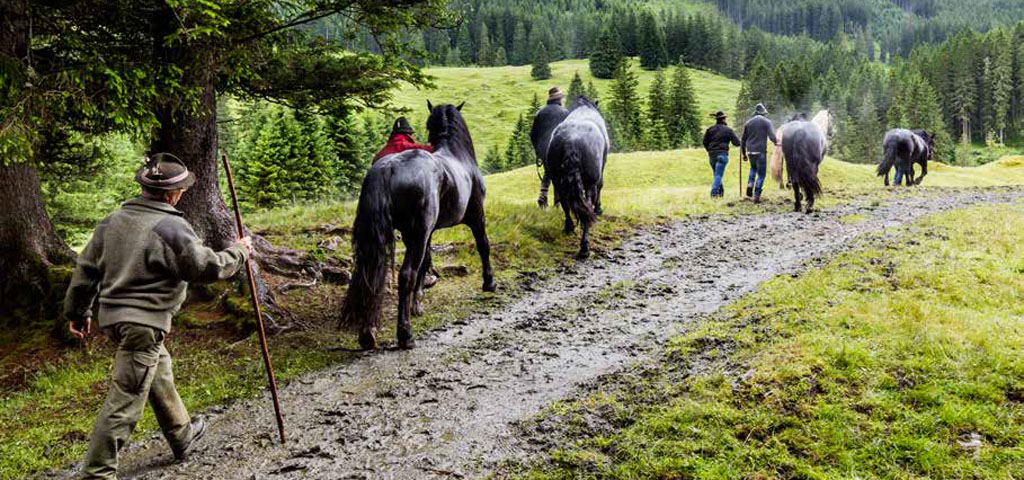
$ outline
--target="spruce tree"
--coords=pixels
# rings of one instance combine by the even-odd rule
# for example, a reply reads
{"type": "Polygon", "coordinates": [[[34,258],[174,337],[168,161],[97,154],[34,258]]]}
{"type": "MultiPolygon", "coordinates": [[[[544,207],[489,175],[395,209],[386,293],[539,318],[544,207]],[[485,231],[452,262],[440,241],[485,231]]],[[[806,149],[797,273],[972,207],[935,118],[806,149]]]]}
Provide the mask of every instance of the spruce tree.
{"type": "Polygon", "coordinates": [[[547,49],[544,43],[539,43],[536,51],[534,57],[533,65],[531,71],[531,77],[535,80],[545,80],[551,78],[552,75],[549,63],[549,58],[547,49]]]}
{"type": "Polygon", "coordinates": [[[491,46],[488,29],[486,22],[481,22],[478,34],[479,37],[476,43],[477,53],[477,65],[484,67],[493,65],[491,56],[493,52],[491,46]]]}
{"type": "Polygon", "coordinates": [[[517,20],[513,36],[513,50],[509,54],[509,60],[512,65],[524,65],[530,62],[531,58],[530,53],[530,40],[522,20],[517,20]]]}
{"type": "Polygon", "coordinates": [[[735,118],[745,118],[751,114],[758,103],[762,103],[771,111],[778,110],[777,100],[780,96],[779,87],[775,82],[771,73],[766,64],[762,55],[758,53],[743,80],[735,109],[735,118]]]}
{"type": "Polygon", "coordinates": [[[492,66],[503,66],[507,65],[507,57],[505,48],[502,46],[498,46],[495,50],[492,57],[492,66]]]}
{"type": "Polygon", "coordinates": [[[587,85],[586,92],[586,97],[593,102],[596,106],[600,101],[600,97],[599,92],[592,80],[589,80],[587,85]]]}
{"type": "Polygon", "coordinates": [[[610,22],[602,31],[591,54],[589,63],[591,72],[594,77],[604,79],[611,79],[624,58],[620,46],[620,42],[616,31],[610,22]]]}
{"type": "Polygon", "coordinates": [[[669,145],[674,148],[694,146],[699,145],[702,139],[701,128],[701,121],[696,97],[688,69],[682,65],[678,65],[675,70],[671,84],[668,102],[669,112],[667,118],[669,145]]]}
{"type": "Polygon", "coordinates": [[[622,143],[622,148],[628,151],[636,147],[643,137],[643,129],[639,96],[637,92],[638,80],[636,73],[632,70],[629,60],[623,58],[616,70],[612,92],[611,111],[614,115],[622,143]]]}
{"type": "Polygon", "coordinates": [[[665,34],[655,15],[651,12],[647,12],[643,16],[640,27],[640,62],[643,69],[650,70],[654,70],[662,68],[668,65],[668,53],[666,43],[665,34]]]}
{"type": "Polygon", "coordinates": [[[881,144],[880,140],[884,134],[884,127],[878,116],[878,112],[872,95],[865,95],[854,117],[850,122],[848,138],[846,145],[846,154],[848,160],[859,163],[876,163],[881,160],[881,144]]]}
{"type": "Polygon", "coordinates": [[[575,103],[577,98],[582,95],[586,96],[585,88],[581,78],[577,70],[574,75],[570,83],[567,93],[566,106],[570,109],[575,103]]]}
{"type": "Polygon", "coordinates": [[[1002,33],[998,33],[995,47],[994,58],[990,90],[992,97],[991,103],[992,107],[992,122],[1000,144],[1005,144],[1005,131],[1010,110],[1014,85],[1013,84],[1013,70],[1012,53],[1013,47],[1002,33]]]}
{"type": "Polygon", "coordinates": [[[653,81],[648,94],[648,102],[647,115],[649,146],[655,150],[663,150],[669,148],[669,134],[671,109],[668,100],[668,87],[663,70],[658,70],[653,81]]]}

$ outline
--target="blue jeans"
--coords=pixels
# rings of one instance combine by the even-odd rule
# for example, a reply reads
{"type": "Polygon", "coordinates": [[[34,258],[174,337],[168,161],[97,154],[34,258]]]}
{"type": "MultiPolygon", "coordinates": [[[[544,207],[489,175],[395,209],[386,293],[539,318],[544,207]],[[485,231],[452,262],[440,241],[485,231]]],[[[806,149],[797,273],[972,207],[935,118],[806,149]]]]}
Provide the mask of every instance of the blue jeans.
{"type": "Polygon", "coordinates": [[[902,169],[898,166],[895,167],[894,180],[894,185],[895,185],[899,186],[900,185],[903,178],[903,173],[902,169]]]}
{"type": "Polygon", "coordinates": [[[750,170],[747,185],[755,187],[755,195],[760,196],[762,192],[764,182],[766,177],[767,165],[767,159],[765,154],[748,154],[748,158],[750,163],[750,170]]]}
{"type": "Polygon", "coordinates": [[[728,153],[718,153],[710,157],[709,161],[714,175],[711,193],[712,196],[724,196],[724,188],[722,180],[729,160],[728,153]]]}

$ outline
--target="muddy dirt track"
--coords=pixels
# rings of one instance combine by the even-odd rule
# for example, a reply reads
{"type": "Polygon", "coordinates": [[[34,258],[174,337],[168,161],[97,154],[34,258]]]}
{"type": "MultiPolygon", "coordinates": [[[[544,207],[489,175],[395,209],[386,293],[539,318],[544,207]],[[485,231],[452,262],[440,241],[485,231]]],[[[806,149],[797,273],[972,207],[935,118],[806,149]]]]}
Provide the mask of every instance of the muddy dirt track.
{"type": "MultiPolygon", "coordinates": [[[[514,423],[532,415],[551,402],[572,395],[580,386],[649,357],[670,334],[685,328],[776,275],[797,271],[810,260],[840,251],[861,235],[895,227],[924,215],[978,204],[1014,201],[1024,196],[1023,189],[933,190],[921,196],[896,196],[875,206],[865,201],[810,215],[790,213],[724,218],[694,219],[648,229],[612,251],[598,252],[589,261],[564,268],[551,279],[528,283],[525,295],[489,313],[477,315],[420,337],[415,350],[367,352],[351,362],[302,378],[282,390],[282,404],[290,437],[287,447],[278,446],[269,399],[241,402],[211,416],[210,430],[198,452],[187,462],[175,465],[163,440],[153,437],[131,447],[123,457],[121,479],[440,478],[484,475],[499,460],[528,458],[530,448],[518,440],[514,423]],[[843,221],[843,216],[862,214],[858,221],[843,221]]],[[[389,320],[387,335],[393,335],[394,322],[389,320]]]]}

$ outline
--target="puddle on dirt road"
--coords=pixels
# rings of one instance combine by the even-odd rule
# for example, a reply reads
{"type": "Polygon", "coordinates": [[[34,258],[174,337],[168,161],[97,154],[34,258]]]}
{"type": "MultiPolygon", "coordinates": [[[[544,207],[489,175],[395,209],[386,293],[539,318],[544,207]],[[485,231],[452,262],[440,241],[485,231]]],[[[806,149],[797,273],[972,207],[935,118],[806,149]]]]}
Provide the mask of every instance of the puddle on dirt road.
{"type": "Polygon", "coordinates": [[[665,339],[776,275],[800,270],[807,260],[840,251],[858,236],[903,224],[927,214],[983,203],[1012,201],[1024,194],[1020,189],[952,191],[942,196],[900,197],[879,205],[851,205],[812,215],[792,213],[705,220],[690,220],[650,229],[612,251],[561,272],[499,310],[421,336],[415,350],[372,352],[344,365],[303,378],[280,392],[290,436],[287,447],[277,446],[270,403],[264,399],[240,403],[213,417],[202,450],[185,463],[169,465],[170,454],[160,439],[146,441],[126,453],[121,479],[386,478],[475,477],[486,473],[496,461],[528,455],[517,441],[514,423],[537,413],[543,406],[572,394],[582,385],[648,357],[665,339]],[[864,216],[860,222],[842,221],[849,215],[864,216]]]}

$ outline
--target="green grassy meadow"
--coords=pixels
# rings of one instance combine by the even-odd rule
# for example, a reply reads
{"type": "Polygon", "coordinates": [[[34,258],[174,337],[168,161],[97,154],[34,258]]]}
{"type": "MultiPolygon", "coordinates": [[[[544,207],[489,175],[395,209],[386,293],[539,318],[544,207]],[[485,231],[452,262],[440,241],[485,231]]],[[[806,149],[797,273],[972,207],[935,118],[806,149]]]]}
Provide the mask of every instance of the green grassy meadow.
{"type": "Polygon", "coordinates": [[[904,229],[899,239],[869,239],[859,248],[797,278],[781,275],[727,308],[717,318],[673,339],[659,367],[577,401],[554,404],[545,415],[567,427],[568,436],[522,477],[536,480],[669,478],[678,479],[1016,479],[1024,472],[1024,312],[1021,301],[1024,289],[1024,204],[984,206],[934,216],[904,229]],[[596,433],[589,425],[612,425],[596,433]]]}
{"type": "MultiPolygon", "coordinates": [[[[82,456],[93,418],[104,395],[111,356],[110,345],[97,334],[85,350],[49,352],[57,362],[34,363],[31,359],[53,349],[43,332],[35,337],[6,340],[1,362],[6,371],[29,369],[25,381],[13,390],[4,390],[0,399],[0,479],[20,478],[23,473],[64,465],[82,456]],[[11,365],[28,357],[28,363],[11,365]]],[[[508,300],[516,294],[519,276],[528,271],[542,275],[559,264],[573,261],[579,238],[562,234],[562,213],[537,209],[535,202],[539,181],[533,167],[486,176],[489,236],[500,290],[497,295],[480,293],[479,262],[469,230],[463,226],[443,231],[434,237],[434,245],[450,247],[434,256],[436,266],[467,266],[469,275],[447,277],[426,296],[427,315],[413,321],[418,333],[508,300]]],[[[730,165],[725,199],[716,202],[709,198],[710,170],[704,152],[696,150],[612,154],[607,169],[604,196],[606,214],[594,229],[592,247],[598,251],[615,246],[640,226],[701,214],[754,214],[767,211],[788,211],[791,207],[789,194],[775,186],[766,187],[767,202],[761,205],[739,201],[735,163],[730,165]]],[[[193,411],[260,394],[264,383],[259,354],[252,337],[240,339],[237,326],[245,316],[245,300],[230,296],[227,311],[241,311],[240,317],[224,312],[224,305],[210,302],[194,304],[178,316],[167,344],[174,358],[180,391],[193,411]]],[[[354,337],[334,330],[334,316],[339,309],[344,287],[331,285],[308,291],[297,290],[283,295],[281,300],[295,312],[303,328],[271,338],[271,347],[280,378],[284,383],[302,374],[346,361],[352,354],[336,347],[355,347],[354,337]]],[[[306,205],[264,212],[247,219],[249,224],[277,244],[313,250],[325,236],[316,230],[325,225],[351,225],[355,202],[306,205]]],[[[829,160],[823,165],[824,207],[866,196],[884,197],[899,194],[883,189],[869,166],[829,160]]],[[[1024,184],[1024,157],[1012,157],[978,168],[935,166],[925,182],[929,186],[1024,184]]],[[[140,426],[141,435],[156,431],[156,422],[148,410],[140,426]]],[[[347,235],[338,251],[321,253],[349,258],[347,235]]],[[[382,339],[390,342],[390,326],[382,339]]]]}
{"type": "MultiPolygon", "coordinates": [[[[531,66],[439,68],[429,68],[424,71],[434,77],[435,88],[428,90],[407,86],[396,92],[394,104],[398,107],[410,109],[407,118],[424,140],[428,98],[433,104],[467,102],[462,112],[469,127],[480,159],[493,144],[503,150],[520,113],[531,115],[528,108],[535,93],[543,106],[546,101],[548,89],[556,85],[567,91],[574,73],[578,72],[586,85],[592,79],[602,101],[608,100],[613,81],[592,78],[587,60],[567,60],[551,63],[552,79],[536,81],[530,77],[531,66]]],[[[705,115],[718,110],[732,111],[740,88],[740,82],[700,70],[689,69],[698,96],[700,112],[705,115]]],[[[634,67],[640,82],[638,91],[645,100],[655,73],[640,69],[638,60],[634,59],[634,67]]]]}

